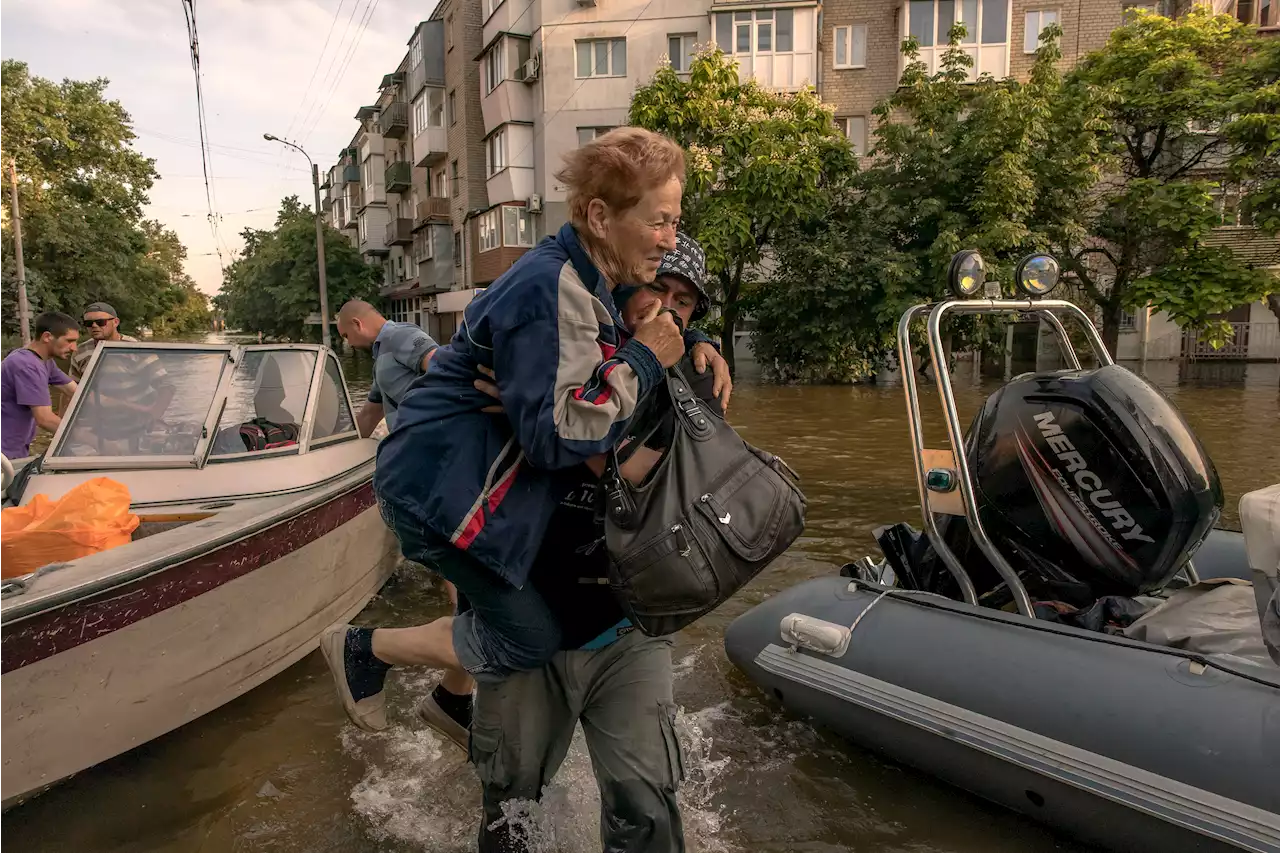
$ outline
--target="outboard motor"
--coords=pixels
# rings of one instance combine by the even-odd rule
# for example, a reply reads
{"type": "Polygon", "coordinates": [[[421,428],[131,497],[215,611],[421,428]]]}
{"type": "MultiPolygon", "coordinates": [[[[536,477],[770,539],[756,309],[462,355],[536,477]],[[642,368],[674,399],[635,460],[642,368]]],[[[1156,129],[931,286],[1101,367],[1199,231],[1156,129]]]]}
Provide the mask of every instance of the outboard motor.
{"type": "Polygon", "coordinates": [[[1046,298],[1059,283],[1061,268],[1052,256],[1032,253],[1017,264],[1013,282],[1025,299],[1004,299],[1000,283],[986,280],[985,262],[975,250],[963,250],[953,257],[947,276],[957,298],[912,306],[900,318],[898,330],[899,363],[912,365],[912,327],[923,319],[942,404],[948,448],[926,446],[913,369],[902,370],[924,532],[901,523],[875,531],[887,564],[851,564],[846,568],[855,578],[942,594],[975,605],[1002,607],[1011,602],[1022,616],[1036,619],[1037,602],[1061,613],[1054,602],[1092,608],[1163,587],[1185,566],[1189,580],[1196,576],[1187,563],[1220,516],[1223,497],[1219,478],[1210,458],[1176,408],[1154,386],[1115,363],[1088,315],[1071,301],[1046,298]],[[1036,318],[1055,332],[1071,369],[1019,376],[989,397],[966,435],[958,418],[942,330],[946,316],[998,315],[1036,318]],[[1086,371],[1059,315],[1077,321],[1099,367],[1086,371]]]}
{"type": "MultiPolygon", "coordinates": [[[[1208,455],[1177,409],[1150,383],[1118,365],[1101,368],[1025,375],[993,393],[975,418],[966,439],[966,453],[983,524],[996,547],[1052,587],[1075,588],[1074,600],[1093,599],[1107,595],[1129,596],[1163,587],[1185,564],[1218,520],[1224,500],[1219,477],[1208,455]]],[[[950,541],[964,525],[950,524],[944,536],[950,541]]]]}

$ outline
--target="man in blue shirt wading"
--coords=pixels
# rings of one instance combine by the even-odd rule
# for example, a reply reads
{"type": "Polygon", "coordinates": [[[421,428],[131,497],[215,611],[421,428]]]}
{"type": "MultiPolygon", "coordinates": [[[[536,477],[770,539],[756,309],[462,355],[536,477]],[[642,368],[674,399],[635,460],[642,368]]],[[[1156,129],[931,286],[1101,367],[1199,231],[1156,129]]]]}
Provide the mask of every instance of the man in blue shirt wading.
{"type": "Polygon", "coordinates": [[[343,304],[337,317],[338,333],[354,348],[371,350],[374,359],[373,380],[367,399],[356,418],[361,437],[368,437],[385,416],[388,430],[394,427],[398,407],[413,382],[426,371],[439,345],[417,325],[388,321],[368,302],[356,299],[343,304]]]}

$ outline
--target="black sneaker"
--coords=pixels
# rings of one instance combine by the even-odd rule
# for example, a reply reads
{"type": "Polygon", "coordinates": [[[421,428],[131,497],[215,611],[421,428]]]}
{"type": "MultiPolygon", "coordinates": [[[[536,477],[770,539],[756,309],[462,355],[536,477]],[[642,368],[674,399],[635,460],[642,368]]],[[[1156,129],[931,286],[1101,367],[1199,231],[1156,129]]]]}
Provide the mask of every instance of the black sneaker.
{"type": "Polygon", "coordinates": [[[416,708],[417,716],[426,724],[460,747],[464,752],[468,750],[468,739],[472,705],[472,696],[456,696],[452,694],[442,697],[444,703],[437,698],[437,693],[443,692],[443,687],[437,686],[436,690],[421,701],[416,708]]]}
{"type": "Polygon", "coordinates": [[[385,686],[386,673],[391,667],[373,656],[368,639],[369,629],[358,629],[346,623],[327,628],[320,638],[320,649],[332,673],[344,708],[351,721],[362,730],[373,733],[387,728],[385,686]]]}

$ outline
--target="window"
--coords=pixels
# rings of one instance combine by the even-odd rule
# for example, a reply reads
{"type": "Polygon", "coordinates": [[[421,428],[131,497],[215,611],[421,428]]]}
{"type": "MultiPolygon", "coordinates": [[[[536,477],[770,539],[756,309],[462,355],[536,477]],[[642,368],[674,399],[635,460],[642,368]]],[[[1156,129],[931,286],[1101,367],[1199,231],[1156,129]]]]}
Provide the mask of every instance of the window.
{"type": "Polygon", "coordinates": [[[965,33],[960,42],[976,60],[969,73],[971,81],[984,73],[999,78],[1007,76],[1008,26],[1008,0],[910,0],[905,4],[906,18],[903,28],[905,34],[915,39],[920,48],[920,58],[932,73],[937,70],[948,45],[952,26],[959,23],[964,25],[965,33]]]}
{"type": "Polygon", "coordinates": [[[359,238],[362,243],[367,241],[368,237],[368,228],[367,217],[364,215],[360,215],[358,225],[359,238]]]}
{"type": "Polygon", "coordinates": [[[459,194],[458,165],[458,160],[452,160],[450,166],[449,184],[452,188],[452,195],[456,198],[459,194]]]}
{"type": "Polygon", "coordinates": [[[363,186],[371,189],[373,186],[373,179],[372,158],[364,160],[363,167],[363,186]]]}
{"type": "Polygon", "coordinates": [[[695,53],[696,39],[696,34],[679,34],[668,36],[668,54],[671,66],[677,73],[689,73],[695,53]]]}
{"type": "Polygon", "coordinates": [[[414,36],[411,49],[411,68],[416,69],[421,65],[423,58],[423,49],[420,32],[414,36]]]}
{"type": "Polygon", "coordinates": [[[450,185],[447,174],[443,168],[436,172],[436,195],[442,198],[446,198],[450,196],[449,187],[450,185]]]}
{"type": "Polygon", "coordinates": [[[1128,311],[1122,309],[1118,327],[1121,330],[1134,330],[1136,327],[1136,316],[1128,311]]]}
{"type": "Polygon", "coordinates": [[[1024,54],[1034,54],[1039,46],[1040,34],[1051,25],[1058,23],[1058,12],[1054,10],[1042,10],[1038,11],[1027,11],[1025,18],[1024,41],[1024,54]]]}
{"type": "Polygon", "coordinates": [[[447,51],[451,51],[454,47],[455,35],[455,19],[453,14],[449,14],[446,19],[446,47],[447,51]]]}
{"type": "Polygon", "coordinates": [[[528,212],[524,207],[504,206],[502,210],[503,222],[503,245],[511,247],[531,247],[533,243],[532,228],[528,212]]]}
{"type": "Polygon", "coordinates": [[[451,90],[448,94],[448,112],[450,125],[456,125],[457,119],[456,105],[455,90],[451,90]]]}
{"type": "Polygon", "coordinates": [[[430,89],[427,96],[428,106],[428,126],[433,127],[444,127],[444,94],[442,90],[436,89],[430,89]]]}
{"type": "Polygon", "coordinates": [[[491,50],[485,54],[483,63],[484,73],[483,77],[484,93],[489,95],[505,78],[505,52],[506,39],[500,39],[491,50]]]}
{"type": "Polygon", "coordinates": [[[485,140],[486,160],[486,173],[490,178],[507,167],[506,159],[505,128],[501,128],[485,140]]]}
{"type": "Polygon", "coordinates": [[[576,42],[576,74],[577,78],[602,77],[625,77],[627,72],[626,61],[626,39],[600,39],[598,40],[580,40],[576,42]]]}
{"type": "Polygon", "coordinates": [[[838,130],[849,139],[855,153],[859,156],[867,156],[867,120],[865,116],[848,116],[846,117],[836,117],[835,123],[838,130]]]}
{"type": "Polygon", "coordinates": [[[789,9],[735,12],[721,12],[715,14],[715,37],[717,45],[728,54],[777,53],[789,53],[793,50],[794,28],[794,11],[789,9]]]}
{"type": "Polygon", "coordinates": [[[318,440],[349,433],[356,430],[340,369],[336,359],[332,354],[326,358],[321,384],[315,404],[311,437],[313,442],[318,440]]]}
{"type": "Polygon", "coordinates": [[[481,215],[478,219],[478,229],[479,252],[485,252],[498,248],[501,244],[501,237],[499,233],[500,221],[500,209],[493,209],[481,215]]]}
{"type": "Polygon", "coordinates": [[[459,230],[453,232],[453,255],[455,267],[462,267],[462,232],[459,230]]]}
{"type": "Polygon", "coordinates": [[[835,27],[833,32],[834,52],[834,68],[843,69],[866,68],[866,38],[867,30],[865,25],[851,25],[847,26],[835,27]]]}
{"type": "Polygon", "coordinates": [[[422,262],[431,259],[434,253],[433,248],[432,229],[428,228],[421,231],[414,236],[413,251],[413,256],[415,261],[422,262]]]}
{"type": "Polygon", "coordinates": [[[583,145],[604,134],[614,129],[613,127],[577,127],[578,143],[579,146],[583,145]]]}
{"type": "Polygon", "coordinates": [[[413,103],[412,130],[415,136],[425,131],[427,124],[427,102],[426,98],[420,98],[413,103]]]}
{"type": "Polygon", "coordinates": [[[485,20],[492,15],[495,10],[501,6],[504,0],[482,0],[482,20],[485,20]]]}
{"type": "Polygon", "coordinates": [[[1219,215],[1219,226],[1224,227],[1250,227],[1253,223],[1251,215],[1244,202],[1245,195],[1238,186],[1228,188],[1220,188],[1211,192],[1214,205],[1219,215]]]}

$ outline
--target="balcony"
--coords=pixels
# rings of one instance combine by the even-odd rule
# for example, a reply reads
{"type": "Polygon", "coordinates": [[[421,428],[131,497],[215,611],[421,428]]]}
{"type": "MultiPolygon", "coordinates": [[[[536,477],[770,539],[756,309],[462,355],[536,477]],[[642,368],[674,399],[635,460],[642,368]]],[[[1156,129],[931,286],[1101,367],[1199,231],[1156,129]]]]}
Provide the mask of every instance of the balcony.
{"type": "Polygon", "coordinates": [[[412,245],[414,241],[413,232],[413,220],[408,218],[393,218],[387,223],[385,241],[386,245],[412,245]]]}
{"type": "Polygon", "coordinates": [[[433,221],[447,223],[451,220],[450,205],[450,199],[432,196],[418,203],[416,211],[415,229],[420,229],[433,221]]]}
{"type": "Polygon", "coordinates": [[[428,126],[415,136],[413,140],[413,155],[417,165],[434,165],[444,161],[448,154],[448,140],[447,129],[443,126],[428,126]]]}
{"type": "Polygon", "coordinates": [[[359,165],[352,163],[343,167],[342,172],[342,179],[344,183],[360,183],[361,179],[359,165]]]}
{"type": "Polygon", "coordinates": [[[379,119],[379,123],[383,136],[398,139],[403,138],[409,130],[409,117],[408,104],[403,101],[393,101],[382,109],[379,119]]]}
{"type": "Polygon", "coordinates": [[[401,193],[410,189],[412,182],[412,167],[408,161],[398,161],[387,166],[384,173],[385,185],[386,192],[393,193],[401,193]]]}

